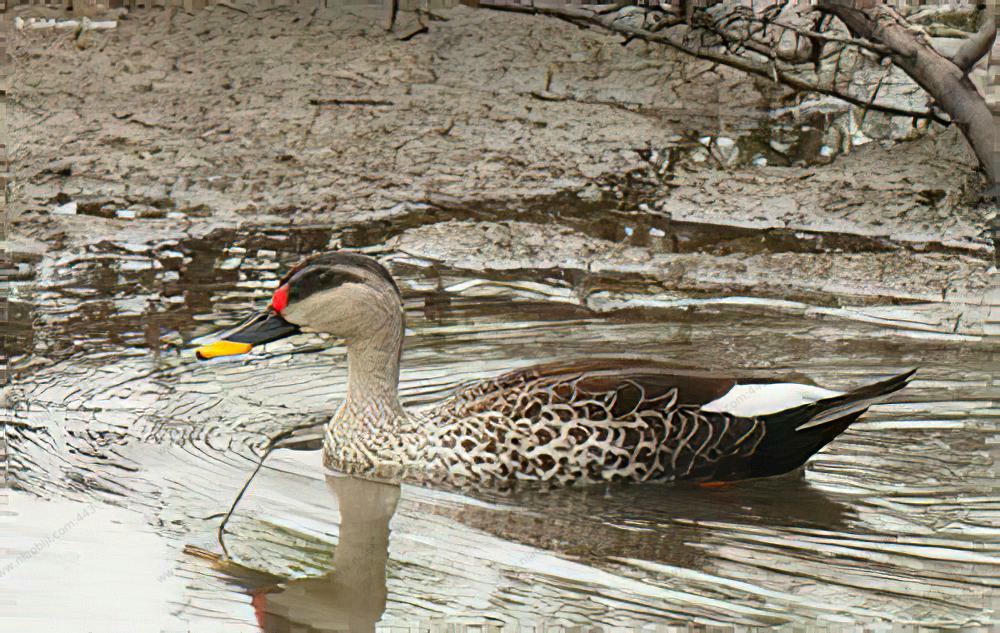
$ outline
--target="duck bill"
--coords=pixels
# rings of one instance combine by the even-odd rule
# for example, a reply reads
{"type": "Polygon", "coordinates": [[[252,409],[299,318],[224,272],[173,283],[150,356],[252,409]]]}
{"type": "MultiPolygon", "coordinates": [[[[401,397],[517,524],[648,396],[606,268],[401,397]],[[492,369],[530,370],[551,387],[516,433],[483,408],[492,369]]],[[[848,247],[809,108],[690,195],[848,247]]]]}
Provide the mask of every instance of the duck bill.
{"type": "Polygon", "coordinates": [[[248,352],[255,346],[278,340],[299,333],[300,328],[284,319],[275,312],[269,311],[255,315],[231,332],[222,340],[199,347],[196,351],[196,355],[199,360],[207,360],[212,358],[242,354],[248,352]]]}

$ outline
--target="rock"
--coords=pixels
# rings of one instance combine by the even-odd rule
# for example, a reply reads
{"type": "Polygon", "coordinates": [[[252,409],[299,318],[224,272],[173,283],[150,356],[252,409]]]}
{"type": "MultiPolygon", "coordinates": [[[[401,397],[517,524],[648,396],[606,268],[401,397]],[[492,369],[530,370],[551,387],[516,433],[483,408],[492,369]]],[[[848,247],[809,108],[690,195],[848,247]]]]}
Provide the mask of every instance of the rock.
{"type": "Polygon", "coordinates": [[[76,201],[71,201],[57,206],[52,209],[51,213],[55,215],[76,215],[78,206],[76,201]]]}

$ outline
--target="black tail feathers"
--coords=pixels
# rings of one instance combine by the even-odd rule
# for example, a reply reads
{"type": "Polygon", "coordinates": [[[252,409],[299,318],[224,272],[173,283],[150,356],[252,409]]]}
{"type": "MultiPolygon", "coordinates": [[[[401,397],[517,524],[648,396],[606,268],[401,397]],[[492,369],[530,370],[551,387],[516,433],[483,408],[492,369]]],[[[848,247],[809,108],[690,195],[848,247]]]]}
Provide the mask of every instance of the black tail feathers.
{"type": "Polygon", "coordinates": [[[784,413],[787,414],[805,414],[806,418],[800,423],[796,424],[796,431],[804,431],[839,419],[854,412],[863,412],[871,405],[884,399],[889,395],[905,387],[910,379],[917,370],[913,369],[880,382],[869,384],[842,395],[821,400],[784,413]]]}
{"type": "Polygon", "coordinates": [[[745,476],[758,477],[782,474],[803,465],[807,459],[845,430],[873,404],[882,401],[889,395],[905,387],[917,369],[913,369],[888,379],[860,387],[845,394],[824,399],[764,417],[767,432],[747,465],[749,472],[745,476]]]}

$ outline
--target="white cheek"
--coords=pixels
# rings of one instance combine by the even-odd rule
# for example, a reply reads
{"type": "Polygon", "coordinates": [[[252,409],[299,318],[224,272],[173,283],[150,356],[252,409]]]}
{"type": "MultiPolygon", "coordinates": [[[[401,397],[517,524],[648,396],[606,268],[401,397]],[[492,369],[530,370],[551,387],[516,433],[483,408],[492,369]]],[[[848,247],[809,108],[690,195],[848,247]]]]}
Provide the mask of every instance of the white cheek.
{"type": "Polygon", "coordinates": [[[306,330],[309,326],[304,324],[304,315],[298,304],[294,305],[290,305],[280,312],[280,316],[291,323],[299,325],[302,330],[306,330]]]}
{"type": "Polygon", "coordinates": [[[303,331],[328,333],[338,336],[350,336],[374,321],[378,321],[380,317],[377,310],[368,307],[367,288],[354,284],[344,284],[335,288],[316,292],[301,300],[288,305],[281,314],[286,320],[299,326],[303,331]]]}

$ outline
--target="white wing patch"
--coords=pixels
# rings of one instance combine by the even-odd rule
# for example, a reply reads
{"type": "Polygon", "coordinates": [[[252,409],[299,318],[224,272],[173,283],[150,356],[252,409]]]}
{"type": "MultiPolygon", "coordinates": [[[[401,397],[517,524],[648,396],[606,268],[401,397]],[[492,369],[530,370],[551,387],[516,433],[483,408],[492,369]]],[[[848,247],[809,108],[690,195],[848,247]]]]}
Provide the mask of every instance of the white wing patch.
{"type": "Polygon", "coordinates": [[[740,417],[752,417],[774,413],[826,398],[842,395],[844,393],[813,386],[791,383],[775,383],[773,384],[756,384],[736,385],[723,396],[702,406],[701,411],[726,413],[740,417]]]}

